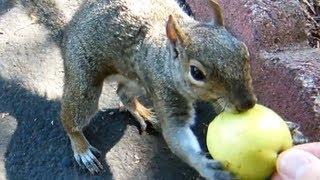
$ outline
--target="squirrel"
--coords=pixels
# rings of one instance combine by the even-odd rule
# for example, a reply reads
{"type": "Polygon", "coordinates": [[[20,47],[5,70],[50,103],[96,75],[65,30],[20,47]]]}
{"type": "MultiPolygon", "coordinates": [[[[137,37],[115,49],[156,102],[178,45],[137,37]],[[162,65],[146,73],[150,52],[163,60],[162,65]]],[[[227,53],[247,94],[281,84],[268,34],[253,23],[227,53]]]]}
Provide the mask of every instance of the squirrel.
{"type": "Polygon", "coordinates": [[[49,28],[60,47],[64,63],[64,84],[61,102],[61,121],[70,140],[75,159],[79,165],[83,165],[92,173],[98,173],[103,167],[95,155],[98,150],[91,146],[82,131],[98,109],[98,103],[104,80],[110,76],[116,76],[118,83],[117,93],[125,106],[140,123],[143,130],[147,127],[145,121],[158,121],[162,134],[171,151],[192,167],[198,171],[201,176],[209,180],[222,179],[232,179],[232,175],[227,171],[222,170],[221,164],[216,160],[207,158],[201,149],[196,137],[189,127],[194,123],[195,115],[193,104],[196,100],[201,100],[219,104],[225,108],[241,112],[252,108],[257,101],[253,90],[250,72],[249,54],[246,45],[227,31],[224,25],[223,13],[218,0],[208,0],[208,4],[215,15],[212,22],[200,22],[189,16],[183,11],[175,0],[88,0],[82,5],[69,22],[65,22],[64,15],[59,10],[53,0],[22,0],[31,13],[38,15],[39,21],[49,28]],[[146,108],[139,100],[141,95],[146,95],[152,103],[153,109],[146,108]]]}

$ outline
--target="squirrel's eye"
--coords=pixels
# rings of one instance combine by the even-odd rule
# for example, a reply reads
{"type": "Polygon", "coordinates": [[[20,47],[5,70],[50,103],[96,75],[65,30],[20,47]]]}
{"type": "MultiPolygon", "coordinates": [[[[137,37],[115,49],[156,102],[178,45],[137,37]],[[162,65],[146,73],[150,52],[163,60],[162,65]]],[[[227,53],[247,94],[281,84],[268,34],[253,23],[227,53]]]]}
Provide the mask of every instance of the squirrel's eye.
{"type": "Polygon", "coordinates": [[[202,81],[206,78],[205,77],[204,73],[195,66],[194,65],[190,65],[190,73],[193,78],[198,81],[202,81]]]}

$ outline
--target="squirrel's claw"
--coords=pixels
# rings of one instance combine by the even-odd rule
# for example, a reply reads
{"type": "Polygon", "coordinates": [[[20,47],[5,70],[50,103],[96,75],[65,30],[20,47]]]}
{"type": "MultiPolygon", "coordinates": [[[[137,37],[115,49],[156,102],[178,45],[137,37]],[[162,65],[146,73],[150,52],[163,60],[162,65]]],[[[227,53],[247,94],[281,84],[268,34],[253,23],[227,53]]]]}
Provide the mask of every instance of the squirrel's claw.
{"type": "Polygon", "coordinates": [[[75,153],[74,155],[75,159],[80,167],[84,169],[85,169],[89,170],[91,174],[95,174],[101,172],[101,171],[103,168],[102,164],[99,161],[93,153],[95,153],[91,151],[99,152],[94,147],[94,150],[92,149],[93,147],[90,147],[87,151],[87,152],[79,154],[75,153]]]}
{"type": "Polygon", "coordinates": [[[90,145],[90,147],[89,148],[95,157],[100,158],[101,156],[101,154],[99,150],[98,150],[94,147],[90,145]]]}
{"type": "Polygon", "coordinates": [[[292,136],[294,146],[295,145],[307,143],[309,142],[309,139],[299,130],[300,126],[299,124],[289,121],[286,121],[286,125],[287,124],[291,134],[292,136]]]}
{"type": "Polygon", "coordinates": [[[304,144],[309,142],[309,140],[305,135],[304,137],[303,133],[297,130],[293,130],[295,131],[291,131],[292,138],[293,140],[293,144],[295,145],[304,144]]]}
{"type": "Polygon", "coordinates": [[[296,123],[289,121],[285,121],[290,131],[298,130],[300,127],[300,125],[296,123]]]}
{"type": "Polygon", "coordinates": [[[208,180],[233,180],[238,179],[232,175],[229,171],[226,171],[222,170],[222,164],[218,161],[211,159],[205,159],[204,167],[200,169],[202,170],[201,175],[207,179],[208,180]]]}

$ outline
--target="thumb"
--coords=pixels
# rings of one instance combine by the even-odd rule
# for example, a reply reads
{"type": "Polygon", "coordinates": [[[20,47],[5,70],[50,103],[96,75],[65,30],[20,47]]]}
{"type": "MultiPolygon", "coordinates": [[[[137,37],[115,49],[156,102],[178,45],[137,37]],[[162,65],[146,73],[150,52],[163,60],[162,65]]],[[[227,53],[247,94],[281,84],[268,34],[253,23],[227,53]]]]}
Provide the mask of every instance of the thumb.
{"type": "Polygon", "coordinates": [[[290,149],[280,154],[280,155],[277,161],[277,175],[278,175],[284,180],[320,180],[320,161],[317,157],[310,153],[299,149],[290,149]]]}

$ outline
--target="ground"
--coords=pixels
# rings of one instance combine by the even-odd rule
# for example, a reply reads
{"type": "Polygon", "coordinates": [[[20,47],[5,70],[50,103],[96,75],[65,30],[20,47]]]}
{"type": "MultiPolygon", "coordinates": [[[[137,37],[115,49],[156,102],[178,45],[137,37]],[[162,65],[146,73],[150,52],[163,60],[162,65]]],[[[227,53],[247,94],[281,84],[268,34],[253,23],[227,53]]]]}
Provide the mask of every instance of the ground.
{"type": "MultiPolygon", "coordinates": [[[[12,3],[13,1],[0,0],[0,139],[0,179],[134,179],[199,179],[199,174],[170,152],[160,133],[150,130],[144,134],[139,133],[139,126],[128,112],[119,112],[117,108],[119,101],[115,93],[115,82],[109,82],[105,84],[100,103],[100,110],[86,129],[85,133],[91,143],[103,153],[100,159],[105,167],[102,174],[92,176],[87,172],[79,169],[74,160],[69,141],[63,129],[59,119],[60,101],[63,75],[62,62],[58,48],[50,38],[46,29],[35,22],[26,13],[23,7],[12,3]]],[[[203,148],[205,149],[204,141],[206,126],[214,115],[210,106],[200,102],[197,106],[197,125],[193,128],[197,135],[203,148]]],[[[61,5],[73,10],[78,6],[77,2],[70,0],[61,5]]]]}
{"type": "MultiPolygon", "coordinates": [[[[139,134],[139,126],[127,112],[118,112],[118,109],[104,109],[100,111],[86,130],[86,134],[90,142],[102,152],[101,160],[105,168],[101,175],[92,176],[84,171],[80,171],[72,157],[72,153],[68,139],[59,121],[59,111],[60,103],[57,101],[49,101],[17,85],[0,80],[0,113],[2,111],[0,125],[0,134],[1,138],[0,145],[1,164],[0,178],[15,179],[50,179],[53,177],[56,179],[126,179],[197,179],[198,175],[195,171],[182,162],[175,156],[170,151],[159,133],[152,131],[146,134],[139,134]]],[[[199,119],[209,121],[213,115],[207,105],[203,103],[199,105],[197,113],[203,115],[198,118],[197,134],[203,145],[204,136],[206,125],[199,119]]]]}

